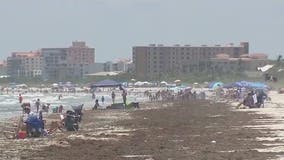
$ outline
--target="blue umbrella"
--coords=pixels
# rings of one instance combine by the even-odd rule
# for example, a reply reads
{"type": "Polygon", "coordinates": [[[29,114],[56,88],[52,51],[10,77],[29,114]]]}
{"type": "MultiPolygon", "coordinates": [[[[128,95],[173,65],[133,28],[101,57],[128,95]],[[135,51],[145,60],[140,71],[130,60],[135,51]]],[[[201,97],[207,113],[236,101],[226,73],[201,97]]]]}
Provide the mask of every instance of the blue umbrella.
{"type": "Polygon", "coordinates": [[[223,86],[223,83],[221,82],[216,82],[212,87],[212,89],[214,89],[218,87],[219,86],[223,86]]]}
{"type": "Polygon", "coordinates": [[[211,82],[208,86],[208,88],[212,88],[213,89],[217,87],[218,86],[223,86],[223,83],[222,82],[218,82],[214,81],[215,82],[211,82]]]}

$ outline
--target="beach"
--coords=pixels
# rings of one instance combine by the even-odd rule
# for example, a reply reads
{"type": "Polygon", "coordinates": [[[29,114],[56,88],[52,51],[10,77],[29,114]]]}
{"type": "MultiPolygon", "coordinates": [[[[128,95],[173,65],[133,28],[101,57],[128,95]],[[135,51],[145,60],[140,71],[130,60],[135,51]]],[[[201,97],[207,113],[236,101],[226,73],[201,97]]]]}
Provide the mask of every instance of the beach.
{"type": "Polygon", "coordinates": [[[264,114],[255,114],[255,111],[236,111],[230,106],[220,103],[213,104],[207,101],[192,101],[184,103],[146,103],[141,105],[141,109],[123,110],[109,110],[85,111],[84,117],[80,131],[75,133],[74,132],[58,133],[53,137],[21,140],[6,140],[1,145],[1,159],[67,159],[71,160],[80,159],[178,159],[257,159],[275,159],[279,153],[273,152],[259,152],[270,147],[265,145],[263,141],[256,141],[260,137],[269,137],[271,130],[268,128],[256,129],[248,126],[256,126],[262,124],[257,120],[263,120],[271,117],[264,114]]]}
{"type": "MultiPolygon", "coordinates": [[[[84,110],[84,115],[78,132],[63,132],[59,131],[47,137],[41,138],[30,138],[22,140],[8,140],[3,137],[0,140],[0,159],[66,159],[70,160],[85,159],[127,159],[155,160],[162,159],[194,159],[243,160],[249,159],[262,160],[280,160],[283,155],[284,135],[283,118],[282,114],[284,111],[283,107],[284,96],[272,90],[269,94],[271,101],[265,103],[265,108],[247,109],[235,109],[237,102],[219,102],[215,103],[207,100],[198,100],[163,102],[144,102],[140,104],[140,109],[96,110],[84,110]]],[[[59,119],[59,114],[51,114],[46,117],[49,121],[59,119]]]]}

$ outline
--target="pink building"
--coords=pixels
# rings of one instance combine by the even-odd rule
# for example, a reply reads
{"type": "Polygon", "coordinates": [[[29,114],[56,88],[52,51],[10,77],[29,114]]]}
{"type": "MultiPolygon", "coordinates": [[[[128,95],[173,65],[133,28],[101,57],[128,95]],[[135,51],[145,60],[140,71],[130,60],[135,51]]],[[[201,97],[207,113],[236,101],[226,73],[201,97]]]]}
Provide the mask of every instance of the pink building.
{"type": "Polygon", "coordinates": [[[93,64],[95,61],[95,54],[94,56],[95,49],[93,48],[88,48],[90,47],[86,46],[86,43],[81,41],[74,41],[76,42],[72,42],[72,46],[68,48],[67,49],[67,63],[70,64],[93,64]]]}
{"type": "Polygon", "coordinates": [[[29,52],[13,52],[10,57],[7,58],[7,73],[11,76],[15,77],[24,76],[29,76],[31,77],[40,76],[42,72],[41,70],[42,62],[41,55],[39,51],[33,51],[29,52]]]}

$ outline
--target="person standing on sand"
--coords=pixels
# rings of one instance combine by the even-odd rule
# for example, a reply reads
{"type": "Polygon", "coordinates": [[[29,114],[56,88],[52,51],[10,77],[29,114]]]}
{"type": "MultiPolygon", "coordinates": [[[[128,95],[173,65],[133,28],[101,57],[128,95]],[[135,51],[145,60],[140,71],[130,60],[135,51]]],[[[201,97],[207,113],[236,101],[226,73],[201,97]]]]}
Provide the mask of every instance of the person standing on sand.
{"type": "Polygon", "coordinates": [[[95,106],[94,104],[93,110],[96,110],[99,106],[99,100],[97,98],[95,101],[95,106]]]}
{"type": "Polygon", "coordinates": [[[105,99],[103,95],[101,98],[102,103],[104,104],[105,99]]]}
{"type": "Polygon", "coordinates": [[[19,103],[21,104],[23,100],[23,98],[21,94],[19,94],[19,103]]]}
{"type": "Polygon", "coordinates": [[[36,103],[35,104],[37,109],[37,113],[38,113],[40,104],[40,99],[37,99],[36,103]]]}
{"type": "Polygon", "coordinates": [[[116,96],[113,90],[111,95],[113,103],[114,105],[115,102],[115,96],[116,96]]]}
{"type": "Polygon", "coordinates": [[[61,100],[62,96],[62,94],[61,94],[58,96],[58,100],[61,100]]]}
{"type": "Polygon", "coordinates": [[[125,90],[124,89],[122,95],[123,98],[123,102],[126,108],[126,106],[127,94],[125,90]]]}
{"type": "Polygon", "coordinates": [[[96,96],[94,91],[92,94],[92,99],[96,99],[96,96]]]}
{"type": "Polygon", "coordinates": [[[215,89],[215,95],[214,102],[216,103],[221,97],[222,88],[221,88],[220,84],[217,84],[217,87],[215,89]]]}

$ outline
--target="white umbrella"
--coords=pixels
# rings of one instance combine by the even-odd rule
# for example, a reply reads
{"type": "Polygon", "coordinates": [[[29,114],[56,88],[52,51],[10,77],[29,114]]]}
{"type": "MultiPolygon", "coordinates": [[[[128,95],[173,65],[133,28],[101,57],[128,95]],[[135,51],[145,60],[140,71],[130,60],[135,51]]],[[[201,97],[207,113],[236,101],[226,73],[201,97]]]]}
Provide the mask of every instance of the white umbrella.
{"type": "Polygon", "coordinates": [[[173,82],[177,83],[181,82],[181,80],[176,80],[173,82]]]}
{"type": "Polygon", "coordinates": [[[163,81],[161,82],[159,83],[161,84],[169,84],[167,82],[163,81]]]}
{"type": "Polygon", "coordinates": [[[53,83],[52,86],[54,87],[58,87],[58,84],[57,83],[53,83]]]}

